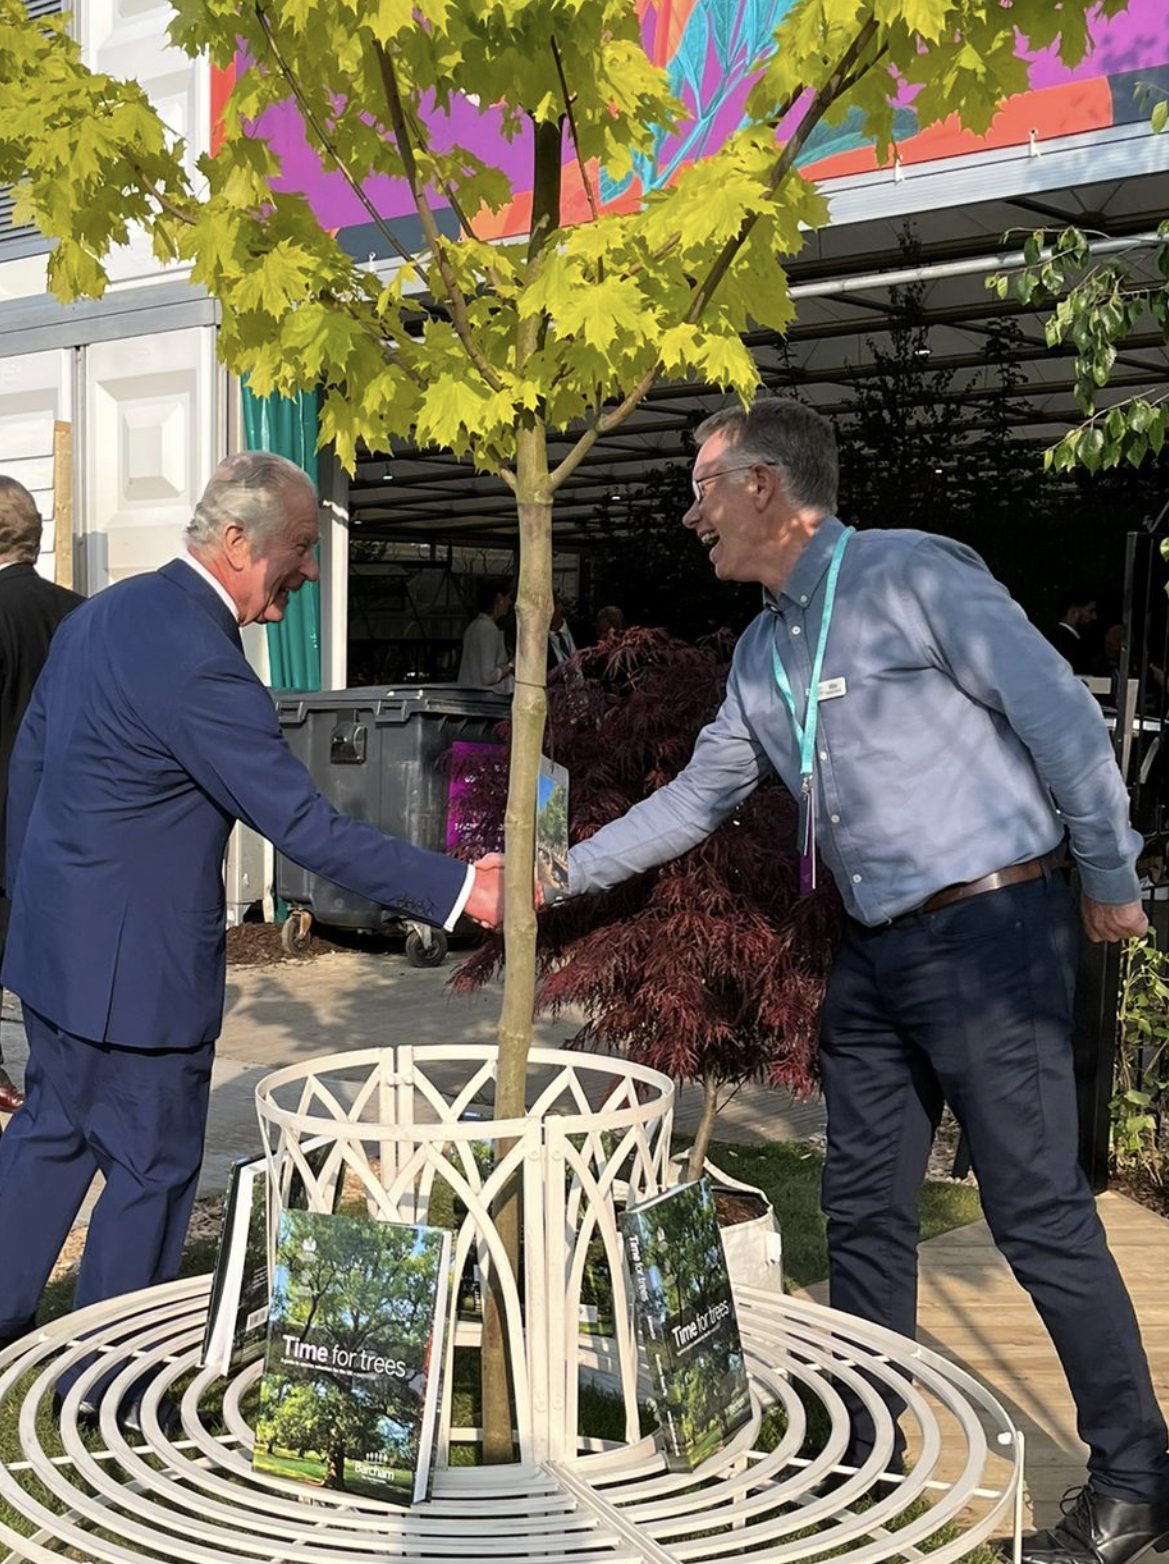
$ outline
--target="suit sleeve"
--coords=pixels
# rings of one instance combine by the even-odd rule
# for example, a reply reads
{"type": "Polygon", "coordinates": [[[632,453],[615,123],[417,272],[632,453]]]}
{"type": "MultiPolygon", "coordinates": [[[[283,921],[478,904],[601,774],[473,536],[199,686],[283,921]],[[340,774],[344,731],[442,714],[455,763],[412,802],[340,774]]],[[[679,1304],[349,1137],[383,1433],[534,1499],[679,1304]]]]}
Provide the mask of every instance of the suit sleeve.
{"type": "Polygon", "coordinates": [[[3,875],[5,895],[15,882],[20,855],[32,809],[42,776],[45,723],[44,706],[39,682],[31,698],[18,732],[8,768],[3,875]]]}
{"type": "Polygon", "coordinates": [[[443,855],[413,846],[339,812],[318,792],[307,769],[292,754],[281,731],[270,696],[242,657],[225,657],[200,665],[160,723],[169,749],[195,782],[227,813],[252,827],[299,866],[412,918],[448,927],[463,905],[470,874],[467,866],[443,855]]]}

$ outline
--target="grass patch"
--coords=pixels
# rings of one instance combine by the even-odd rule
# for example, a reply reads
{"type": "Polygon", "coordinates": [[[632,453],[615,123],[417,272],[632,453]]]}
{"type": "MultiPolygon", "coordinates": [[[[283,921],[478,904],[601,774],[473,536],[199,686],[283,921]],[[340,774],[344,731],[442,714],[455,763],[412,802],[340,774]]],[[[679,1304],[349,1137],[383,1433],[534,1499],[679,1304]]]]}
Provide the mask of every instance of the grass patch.
{"type": "MultiPolygon", "coordinates": [[[[821,1154],[799,1143],[778,1143],[766,1146],[749,1146],[714,1143],[709,1154],[714,1164],[731,1176],[761,1188],[775,1207],[782,1237],[784,1276],[788,1289],[805,1288],[828,1277],[826,1222],[820,1210],[820,1188],[824,1159],[821,1154]]],[[[976,1188],[962,1184],[927,1182],[920,1193],[921,1235],[924,1240],[981,1219],[982,1211],[976,1188]]]]}

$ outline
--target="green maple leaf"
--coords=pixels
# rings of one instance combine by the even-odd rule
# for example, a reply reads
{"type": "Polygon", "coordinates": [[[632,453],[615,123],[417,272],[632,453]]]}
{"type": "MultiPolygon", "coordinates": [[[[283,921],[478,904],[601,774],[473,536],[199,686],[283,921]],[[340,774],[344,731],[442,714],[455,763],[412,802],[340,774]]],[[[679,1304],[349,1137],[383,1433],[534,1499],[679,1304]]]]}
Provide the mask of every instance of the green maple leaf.
{"type": "Polygon", "coordinates": [[[244,309],[260,308],[274,319],[280,320],[293,304],[305,299],[314,281],[313,256],[288,241],[283,241],[258,260],[252,270],[241,278],[235,295],[237,306],[244,309]]]}
{"type": "Polygon", "coordinates": [[[737,334],[721,336],[708,334],[699,346],[699,359],[702,370],[710,381],[723,387],[735,390],[746,401],[758,385],[758,369],[750,353],[737,334]]]}
{"type": "Polygon", "coordinates": [[[314,375],[321,373],[326,366],[346,365],[363,333],[360,323],[337,309],[318,300],[308,300],[286,316],[280,334],[283,347],[296,353],[306,372],[314,375]]]}
{"type": "Polygon", "coordinates": [[[434,380],[423,393],[417,417],[418,438],[425,442],[447,447],[459,454],[465,453],[469,443],[469,432],[477,428],[485,404],[490,402],[490,392],[481,382],[449,376],[434,380]]]}
{"type": "Polygon", "coordinates": [[[555,316],[558,332],[578,338],[605,355],[620,336],[627,334],[642,336],[654,324],[653,312],[635,282],[627,278],[614,277],[590,286],[579,287],[560,303],[555,316]]]}

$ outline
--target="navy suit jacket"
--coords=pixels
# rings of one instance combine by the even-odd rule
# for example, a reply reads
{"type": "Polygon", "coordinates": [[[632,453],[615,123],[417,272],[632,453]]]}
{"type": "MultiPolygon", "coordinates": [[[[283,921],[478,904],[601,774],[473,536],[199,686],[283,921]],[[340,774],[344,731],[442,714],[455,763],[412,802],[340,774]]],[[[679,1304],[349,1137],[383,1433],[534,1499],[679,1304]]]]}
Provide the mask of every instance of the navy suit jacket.
{"type": "Polygon", "coordinates": [[[233,615],[212,588],[185,563],[177,560],[161,570],[114,585],[76,610],[58,631],[18,736],[9,772],[7,877],[13,912],[1,980],[35,1010],[78,1037],[136,1048],[190,1047],[216,1037],[221,1027],[225,979],[224,854],[232,823],[242,819],[302,866],[373,900],[439,926],[447,920],[464,885],[466,866],[388,836],[333,809],[286,746],[269,693],[246,661],[233,615]]]}

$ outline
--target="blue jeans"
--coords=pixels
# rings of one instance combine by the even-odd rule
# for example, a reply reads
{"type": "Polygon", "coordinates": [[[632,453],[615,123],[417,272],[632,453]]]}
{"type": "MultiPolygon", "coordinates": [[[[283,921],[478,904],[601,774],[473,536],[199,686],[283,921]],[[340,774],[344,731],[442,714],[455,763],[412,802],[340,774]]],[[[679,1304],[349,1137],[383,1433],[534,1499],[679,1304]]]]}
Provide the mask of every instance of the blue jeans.
{"type": "MultiPolygon", "coordinates": [[[[830,980],[822,1025],[821,1062],[828,1117],[828,1154],[823,1186],[832,1305],[913,1337],[916,1323],[918,1196],[943,1101],[949,1103],[966,1136],[987,1222],[1016,1277],[1031,1296],[1059,1354],[1077,1409],[1079,1435],[1088,1446],[1090,1479],[1099,1493],[1138,1502],[1162,1495],[1169,1484],[1166,1427],[1155,1398],[1131,1302],[1110,1253],[1090,1189],[1077,1163],[1077,1114],[1070,1035],[1078,944],[1077,914],[1061,874],[970,898],[878,930],[850,923],[830,980]]],[[[864,1452],[864,1418],[854,1420],[855,1440],[864,1452]]]]}

